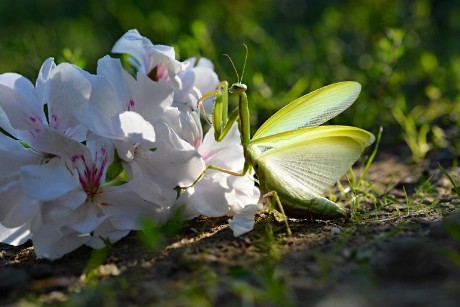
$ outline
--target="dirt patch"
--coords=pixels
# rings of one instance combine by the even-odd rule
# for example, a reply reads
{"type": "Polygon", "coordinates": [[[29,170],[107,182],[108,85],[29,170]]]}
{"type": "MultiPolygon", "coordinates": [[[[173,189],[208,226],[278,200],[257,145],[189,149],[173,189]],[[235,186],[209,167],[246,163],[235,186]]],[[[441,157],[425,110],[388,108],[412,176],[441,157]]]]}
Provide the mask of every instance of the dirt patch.
{"type": "MultiPolygon", "coordinates": [[[[289,220],[293,235],[287,238],[284,223],[263,212],[258,215],[254,231],[239,238],[234,238],[225,218],[216,219],[200,218],[187,222],[175,236],[164,238],[160,247],[149,248],[139,239],[138,232],[132,234],[102,252],[83,247],[56,261],[37,260],[29,243],[18,248],[0,244],[0,305],[13,305],[23,303],[59,303],[69,305],[143,305],[159,303],[163,305],[263,305],[376,306],[423,306],[427,305],[456,306],[460,298],[460,202],[447,178],[433,162],[414,167],[403,164],[396,156],[380,155],[380,160],[372,164],[358,198],[353,200],[345,183],[333,192],[353,213],[351,218],[334,221],[289,220]]],[[[447,170],[460,179],[460,167],[452,167],[447,170]]]]}

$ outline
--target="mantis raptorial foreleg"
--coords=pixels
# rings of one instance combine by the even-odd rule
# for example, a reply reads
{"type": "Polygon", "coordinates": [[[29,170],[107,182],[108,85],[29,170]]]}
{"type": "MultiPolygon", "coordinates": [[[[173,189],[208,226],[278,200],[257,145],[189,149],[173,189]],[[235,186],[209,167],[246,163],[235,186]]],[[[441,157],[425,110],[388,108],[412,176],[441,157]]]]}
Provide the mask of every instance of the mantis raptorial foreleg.
{"type": "Polygon", "coordinates": [[[201,96],[197,102],[195,106],[199,109],[201,107],[204,113],[206,119],[209,121],[208,115],[204,106],[203,101],[211,97],[215,96],[213,107],[212,121],[208,123],[214,126],[217,126],[218,130],[221,130],[220,125],[221,127],[222,120],[226,118],[227,110],[223,114],[222,107],[222,100],[228,100],[228,81],[221,81],[216,87],[216,89],[208,92],[201,96]],[[216,112],[222,117],[219,121],[216,120],[216,112]]]}
{"type": "Polygon", "coordinates": [[[212,122],[210,122],[214,129],[215,140],[219,142],[223,140],[239,116],[238,107],[233,110],[228,117],[228,81],[221,81],[217,87],[217,89],[204,94],[197,102],[197,108],[202,108],[205,118],[209,121],[208,115],[204,107],[203,101],[210,97],[215,96],[215,99],[213,107],[212,122]]]}

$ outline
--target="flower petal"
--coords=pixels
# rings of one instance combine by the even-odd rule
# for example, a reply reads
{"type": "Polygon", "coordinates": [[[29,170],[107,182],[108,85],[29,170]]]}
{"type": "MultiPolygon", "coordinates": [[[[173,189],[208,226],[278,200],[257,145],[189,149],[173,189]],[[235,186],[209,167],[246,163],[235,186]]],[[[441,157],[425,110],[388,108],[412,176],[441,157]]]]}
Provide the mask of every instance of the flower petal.
{"type": "Polygon", "coordinates": [[[231,189],[226,184],[226,179],[229,175],[222,173],[216,173],[211,176],[204,176],[195,186],[184,191],[176,202],[177,206],[188,205],[193,206],[196,211],[203,215],[211,217],[218,217],[226,215],[230,208],[226,197],[226,193],[230,193],[231,189]]]}
{"type": "Polygon", "coordinates": [[[78,208],[84,204],[88,197],[86,193],[81,190],[76,190],[78,191],[73,191],[59,198],[52,201],[44,202],[42,206],[42,213],[44,222],[55,222],[63,224],[68,224],[75,223],[76,214],[75,213],[78,208]]]}
{"type": "Polygon", "coordinates": [[[43,100],[47,102],[48,106],[48,111],[49,125],[60,132],[79,141],[84,141],[86,130],[82,125],[79,118],[79,110],[74,107],[81,106],[88,99],[91,85],[85,80],[85,75],[90,75],[77,67],[66,63],[55,66],[54,62],[50,63],[44,63],[37,82],[37,91],[43,100]]]}
{"type": "Polygon", "coordinates": [[[31,199],[25,195],[19,181],[14,181],[2,187],[0,191],[0,197],[1,201],[0,208],[0,221],[5,227],[16,228],[28,222],[39,213],[40,206],[38,201],[31,199]]]}
{"type": "Polygon", "coordinates": [[[20,178],[23,190],[24,190],[27,196],[33,199],[44,201],[49,201],[60,197],[78,188],[79,186],[77,174],[72,174],[68,169],[64,160],[56,157],[46,164],[42,165],[28,165],[21,167],[21,173],[20,178]]]}
{"type": "Polygon", "coordinates": [[[146,219],[151,219],[159,223],[164,222],[167,216],[167,212],[158,205],[148,201],[141,197],[130,188],[132,181],[119,187],[107,187],[100,196],[100,201],[108,205],[105,205],[101,208],[106,216],[110,216],[110,221],[116,230],[141,230],[142,222],[146,219]]]}
{"type": "Polygon", "coordinates": [[[234,194],[227,194],[227,199],[231,207],[231,212],[228,213],[233,216],[233,213],[243,209],[246,206],[250,204],[258,203],[260,196],[260,192],[259,188],[255,186],[254,180],[252,177],[253,175],[249,173],[242,177],[232,176],[228,177],[228,185],[234,189],[234,194]]]}
{"type": "Polygon", "coordinates": [[[88,202],[88,203],[84,205],[77,208],[73,213],[72,220],[65,223],[65,225],[74,230],[80,233],[92,233],[101,224],[107,219],[109,218],[109,215],[100,215],[100,211],[98,207],[97,209],[98,204],[92,202],[88,202]]]}
{"type": "Polygon", "coordinates": [[[11,245],[16,246],[20,245],[26,242],[27,240],[32,238],[32,234],[30,231],[30,226],[29,224],[25,224],[19,227],[14,228],[10,228],[6,227],[1,224],[0,225],[0,242],[3,243],[11,245]]]}
{"type": "Polygon", "coordinates": [[[23,139],[21,136],[21,130],[14,129],[9,121],[7,114],[5,113],[1,107],[0,108],[0,128],[4,129],[3,130],[17,139],[23,139]]]}
{"type": "Polygon", "coordinates": [[[153,45],[148,39],[140,35],[138,31],[134,29],[131,29],[120,38],[115,44],[112,49],[112,52],[115,53],[128,54],[134,57],[142,66],[140,66],[144,68],[143,73],[148,74],[149,71],[145,71],[146,65],[144,65],[145,45],[153,45]]]}
{"type": "Polygon", "coordinates": [[[165,182],[169,182],[170,184],[183,186],[191,184],[201,173],[205,168],[205,163],[196,149],[188,143],[180,138],[169,126],[164,123],[158,123],[155,128],[156,128],[158,139],[156,144],[158,148],[155,152],[151,152],[146,154],[149,159],[150,163],[156,170],[151,174],[156,173],[161,174],[164,178],[165,182]]]}
{"type": "Polygon", "coordinates": [[[217,142],[214,137],[214,129],[212,128],[208,131],[204,138],[203,142],[199,148],[199,151],[207,165],[216,165],[225,169],[236,171],[242,170],[244,163],[243,147],[241,145],[240,135],[237,124],[235,123],[226,136],[221,142],[217,142]]]}
{"type": "MultiPolygon", "coordinates": [[[[16,73],[6,73],[1,75],[0,76],[0,85],[11,90],[11,91],[15,92],[16,96],[13,96],[17,99],[13,101],[12,100],[10,105],[21,109],[21,112],[29,112],[35,115],[38,121],[44,124],[46,123],[46,119],[43,113],[42,104],[38,101],[34,85],[25,77],[16,73]]],[[[2,100],[5,101],[4,96],[2,100]]]]}
{"type": "MultiPolygon", "coordinates": [[[[137,96],[137,91],[135,90],[135,86],[136,80],[123,68],[119,59],[112,58],[109,56],[105,56],[98,61],[97,72],[98,75],[104,77],[111,82],[114,90],[118,99],[118,100],[111,103],[120,103],[120,109],[124,111],[132,111],[137,109],[131,109],[133,104],[137,101],[136,94],[137,96]]],[[[155,97],[154,95],[149,98],[155,97]]]]}
{"type": "Polygon", "coordinates": [[[42,159],[42,155],[37,153],[30,148],[26,148],[16,140],[13,139],[3,134],[0,134],[0,161],[7,161],[7,163],[0,163],[0,187],[6,181],[10,180],[13,175],[19,177],[20,166],[30,164],[37,164],[42,159]]]}
{"type": "Polygon", "coordinates": [[[86,243],[86,245],[96,249],[102,248],[107,244],[103,241],[107,240],[111,243],[114,243],[129,234],[130,230],[118,230],[114,228],[110,221],[107,220],[98,227],[93,233],[92,239],[86,243]]]}
{"type": "Polygon", "coordinates": [[[59,65],[55,70],[53,77],[50,81],[70,89],[71,91],[66,98],[61,101],[63,110],[64,109],[90,130],[99,135],[112,137],[113,135],[111,118],[117,114],[123,111],[122,106],[110,81],[104,77],[91,74],[72,65],[65,63],[59,65]]]}
{"type": "Polygon", "coordinates": [[[83,245],[91,239],[91,235],[87,233],[83,234],[76,232],[72,229],[56,224],[51,223],[42,227],[36,232],[34,232],[33,239],[34,251],[38,258],[44,258],[52,260],[57,259],[83,245]]]}
{"type": "Polygon", "coordinates": [[[162,184],[163,179],[162,176],[165,173],[155,173],[155,167],[152,174],[152,168],[151,161],[143,157],[145,153],[142,153],[133,160],[128,163],[124,163],[123,167],[131,181],[135,181],[135,184],[131,185],[133,191],[146,200],[150,201],[159,205],[164,208],[168,208],[177,196],[174,186],[166,188],[168,186],[162,184]],[[141,177],[141,180],[137,179],[141,177]]]}
{"type": "Polygon", "coordinates": [[[6,73],[1,75],[0,76],[0,97],[3,97],[0,101],[0,106],[7,118],[10,126],[15,129],[28,131],[29,135],[25,137],[27,142],[28,138],[33,138],[37,131],[39,131],[42,126],[48,124],[42,109],[42,106],[38,100],[36,95],[34,86],[29,80],[22,76],[14,73],[6,73]]]}
{"type": "Polygon", "coordinates": [[[152,144],[155,142],[156,136],[153,126],[139,114],[135,112],[127,111],[115,116],[112,121],[113,123],[113,130],[118,139],[114,141],[118,154],[120,158],[126,161],[131,161],[134,157],[134,152],[138,144],[146,142],[152,144]]]}
{"type": "Polygon", "coordinates": [[[52,71],[56,66],[56,65],[53,58],[48,58],[42,65],[36,83],[36,90],[37,96],[39,100],[42,105],[49,103],[48,82],[50,75],[52,71]]]}
{"type": "MultiPolygon", "coordinates": [[[[203,95],[215,89],[219,85],[219,80],[216,73],[212,70],[208,68],[204,67],[195,67],[194,72],[196,76],[196,81],[194,85],[201,93],[203,95]]],[[[214,101],[211,96],[203,102],[205,107],[206,113],[208,114],[212,114],[214,101]]],[[[199,63],[204,59],[202,58],[199,63]]]]}
{"type": "Polygon", "coordinates": [[[180,138],[188,143],[195,148],[199,148],[202,143],[203,133],[201,122],[197,112],[193,112],[188,109],[169,108],[165,115],[163,119],[174,131],[180,138]]]}
{"type": "Polygon", "coordinates": [[[235,237],[237,237],[250,231],[253,229],[255,221],[254,217],[256,212],[260,209],[258,205],[246,205],[243,209],[236,212],[232,219],[228,220],[230,227],[232,230],[235,237]]]}
{"type": "Polygon", "coordinates": [[[129,138],[132,140],[133,144],[143,142],[141,141],[155,142],[156,138],[155,132],[153,127],[151,123],[144,119],[145,118],[138,113],[129,111],[127,111],[116,115],[113,119],[114,131],[121,137],[129,138]]]}
{"type": "Polygon", "coordinates": [[[153,81],[144,74],[138,72],[137,76],[136,89],[135,89],[138,94],[138,98],[136,111],[141,114],[148,121],[154,125],[164,114],[172,104],[173,98],[173,90],[162,83],[153,81]]]}
{"type": "Polygon", "coordinates": [[[37,135],[31,146],[36,149],[44,153],[52,154],[66,159],[71,160],[74,155],[82,155],[89,156],[89,151],[87,147],[74,139],[68,137],[62,134],[56,130],[48,126],[44,126],[37,135]]]}

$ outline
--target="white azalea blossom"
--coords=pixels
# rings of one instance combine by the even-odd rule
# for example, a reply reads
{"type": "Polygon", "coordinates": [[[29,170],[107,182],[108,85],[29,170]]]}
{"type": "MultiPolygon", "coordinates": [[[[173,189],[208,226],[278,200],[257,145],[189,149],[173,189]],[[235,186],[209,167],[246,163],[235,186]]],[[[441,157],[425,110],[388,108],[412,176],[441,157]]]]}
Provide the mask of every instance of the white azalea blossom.
{"type": "MultiPolygon", "coordinates": [[[[145,217],[160,223],[165,221],[167,214],[160,206],[145,199],[135,191],[136,180],[120,185],[111,186],[105,179],[108,165],[112,162],[113,152],[113,144],[108,140],[91,134],[87,142],[88,146],[74,144],[67,146],[66,152],[61,152],[62,157],[70,154],[72,172],[65,172],[60,169],[53,172],[48,172],[34,168],[25,173],[25,181],[33,190],[28,192],[36,199],[42,201],[41,223],[39,227],[32,227],[34,248],[38,257],[56,259],[78,247],[85,244],[94,247],[99,248],[104,246],[102,238],[114,242],[125,236],[132,230],[139,230],[145,217]],[[49,193],[39,193],[46,190],[50,185],[59,186],[62,193],[51,200],[49,193]]],[[[61,149],[57,146],[53,149],[59,152],[61,149]]]]}
{"type": "Polygon", "coordinates": [[[64,80],[56,80],[63,67],[70,64],[55,65],[53,59],[49,58],[42,66],[36,84],[36,89],[33,85],[27,78],[15,73],[7,73],[0,75],[0,92],[1,96],[0,105],[2,109],[2,116],[0,116],[0,123],[3,129],[16,138],[24,141],[30,145],[33,145],[36,134],[40,131],[43,126],[49,126],[69,137],[83,142],[87,131],[76,121],[72,119],[67,109],[61,104],[62,100],[70,100],[74,99],[74,94],[80,90],[72,86],[68,86],[64,80]],[[43,107],[47,103],[48,114],[44,114],[43,107]],[[52,85],[53,81],[55,86],[52,85]]]}
{"type": "MultiPolygon", "coordinates": [[[[184,105],[196,110],[196,102],[206,93],[215,89],[219,83],[219,79],[214,71],[214,66],[211,61],[205,58],[190,58],[183,62],[179,62],[175,58],[174,48],[161,45],[155,45],[147,38],[143,36],[136,30],[130,30],[117,41],[112,49],[112,52],[131,55],[130,62],[140,72],[148,76],[153,80],[158,81],[165,81],[170,84],[174,91],[174,106],[180,107],[184,105]]],[[[208,98],[204,103],[207,114],[212,114],[212,98],[208,98]]]]}
{"type": "Polygon", "coordinates": [[[112,49],[112,53],[121,53],[128,54],[132,56],[131,64],[136,67],[138,71],[150,76],[152,80],[156,81],[160,80],[164,80],[168,82],[173,89],[180,90],[182,87],[182,83],[178,75],[179,72],[183,71],[187,68],[188,64],[187,62],[181,63],[175,59],[175,52],[173,47],[162,45],[155,45],[147,38],[143,36],[136,30],[132,29],[126,33],[117,41],[112,49]]]}
{"type": "MultiPolygon", "coordinates": [[[[258,205],[260,194],[259,190],[255,185],[251,173],[241,177],[214,170],[209,170],[199,182],[182,193],[176,203],[176,207],[183,207],[187,219],[193,218],[201,214],[211,217],[227,216],[234,216],[229,222],[235,236],[241,235],[253,229],[254,217],[257,210],[262,208],[258,205]]],[[[237,124],[235,123],[225,138],[220,142],[215,141],[213,127],[209,130],[203,138],[200,122],[196,112],[184,111],[176,125],[170,123],[173,128],[179,129],[179,135],[183,135],[195,146],[206,166],[213,165],[235,172],[241,172],[244,164],[244,158],[237,124]],[[188,131],[183,127],[193,127],[188,131]],[[191,137],[190,132],[198,133],[191,137]]],[[[204,169],[196,173],[196,179],[201,173],[204,169]]]]}
{"type": "MultiPolygon", "coordinates": [[[[56,84],[56,88],[50,86],[51,80],[62,70],[62,65],[56,66],[51,58],[43,63],[35,88],[29,80],[19,74],[9,73],[0,75],[0,126],[11,135],[14,139],[2,134],[0,138],[0,160],[7,162],[1,164],[0,169],[1,174],[0,185],[0,237],[2,242],[17,245],[32,237],[30,229],[31,225],[39,220],[41,202],[27,194],[27,189],[32,188],[27,184],[23,182],[24,169],[34,167],[40,167],[45,170],[52,166],[59,157],[54,155],[48,150],[46,142],[42,142],[48,133],[58,133],[62,135],[64,140],[78,143],[85,138],[86,131],[78,122],[70,120],[67,110],[59,103],[63,99],[73,99],[73,93],[78,90],[67,87],[65,83],[56,84]],[[47,117],[43,111],[46,102],[48,109],[47,117]],[[32,147],[26,149],[25,144],[32,147]]],[[[47,192],[52,193],[56,191],[55,187],[50,186],[47,192]]]]}

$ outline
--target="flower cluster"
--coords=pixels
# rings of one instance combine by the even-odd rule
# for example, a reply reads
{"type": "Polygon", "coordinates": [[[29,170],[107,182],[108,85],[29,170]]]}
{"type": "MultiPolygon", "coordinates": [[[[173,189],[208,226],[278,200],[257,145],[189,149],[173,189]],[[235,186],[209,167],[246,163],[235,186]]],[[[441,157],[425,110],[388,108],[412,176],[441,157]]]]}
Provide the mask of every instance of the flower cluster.
{"type": "MultiPolygon", "coordinates": [[[[52,58],[47,59],[41,67],[35,86],[25,77],[15,73],[0,74],[0,165],[0,242],[18,246],[31,238],[38,258],[56,259],[83,245],[99,248],[104,247],[105,241],[116,242],[133,230],[142,229],[143,222],[148,219],[161,224],[180,210],[184,220],[201,215],[213,217],[228,215],[234,217],[228,221],[236,237],[252,229],[260,195],[250,174],[240,178],[216,171],[210,171],[196,184],[179,195],[174,187],[191,185],[209,164],[216,165],[237,172],[243,169],[244,159],[238,127],[234,126],[222,142],[215,142],[212,126],[204,136],[196,103],[203,94],[216,88],[219,81],[209,60],[192,58],[182,62],[176,60],[173,47],[154,44],[135,30],[130,30],[116,42],[111,52],[127,54],[137,74],[133,75],[125,70],[119,59],[106,56],[99,60],[96,75],[68,63],[55,64],[52,58]]],[[[207,101],[206,109],[212,110],[212,101],[207,101]]]]}

